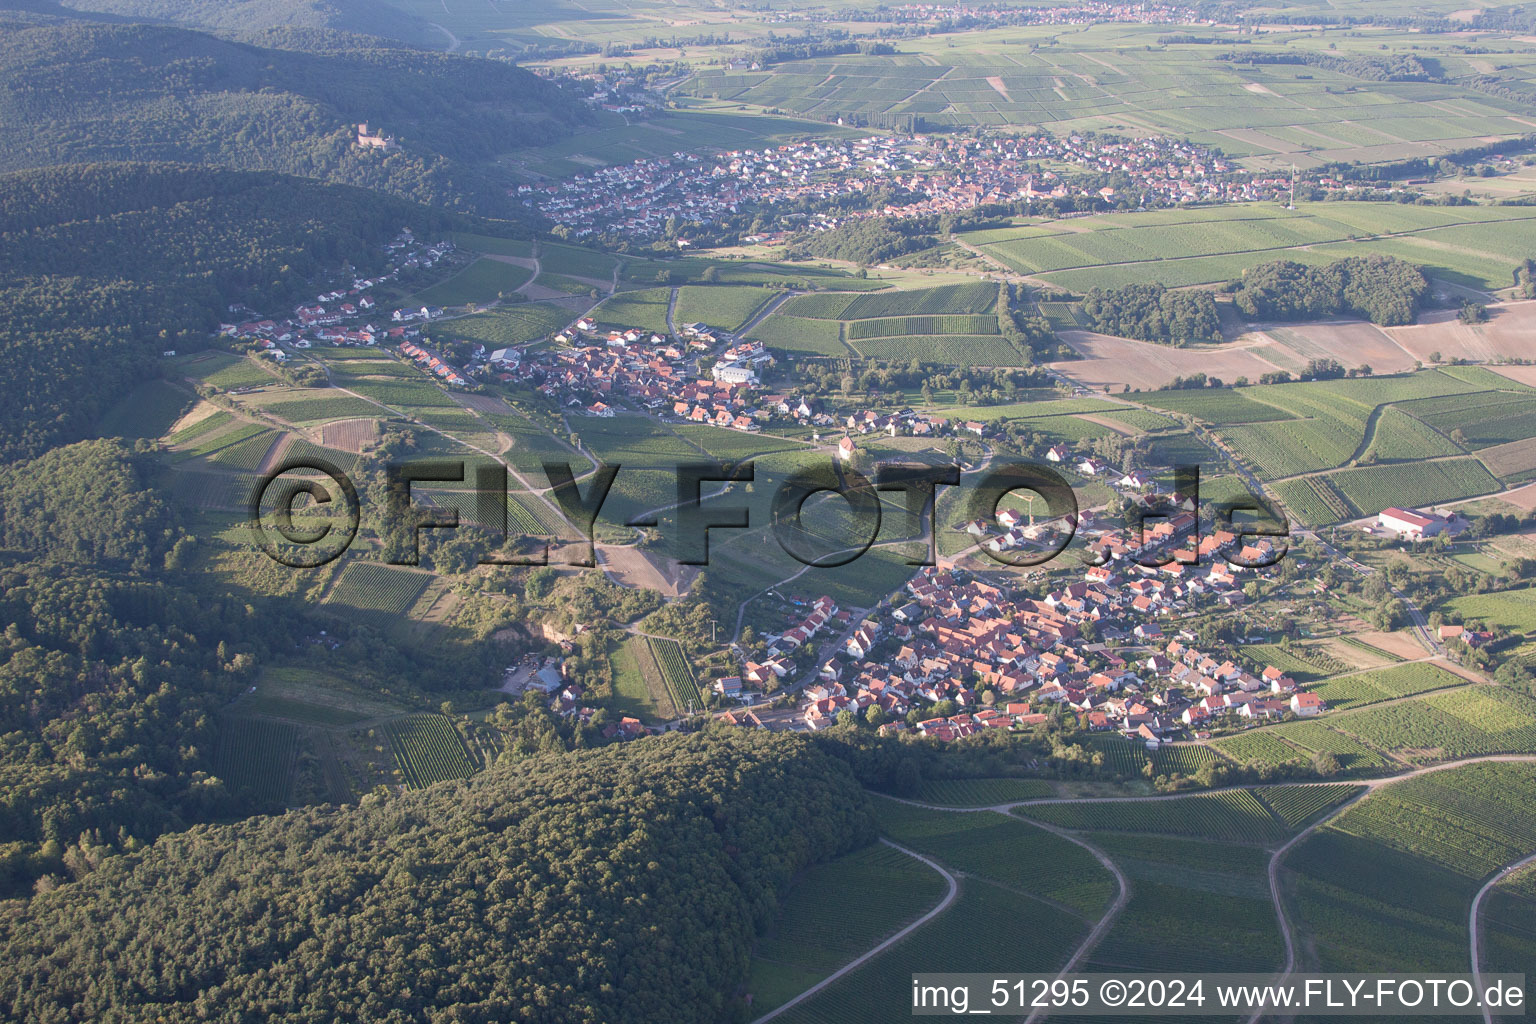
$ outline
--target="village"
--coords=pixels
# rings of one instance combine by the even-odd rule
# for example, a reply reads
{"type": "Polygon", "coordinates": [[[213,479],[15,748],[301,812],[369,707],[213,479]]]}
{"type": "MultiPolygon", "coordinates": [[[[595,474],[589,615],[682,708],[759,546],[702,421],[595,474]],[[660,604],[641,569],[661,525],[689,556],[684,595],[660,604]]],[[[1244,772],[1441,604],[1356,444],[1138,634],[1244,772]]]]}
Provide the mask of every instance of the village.
{"type": "MultiPolygon", "coordinates": [[[[1060,200],[1113,206],[1125,199],[1141,207],[1278,199],[1292,187],[1290,175],[1247,172],[1209,149],[1171,138],[1035,134],[1025,135],[872,137],[867,139],[801,142],[760,150],[733,150],[714,157],[692,151],[618,164],[556,182],[518,185],[515,195],[578,239],[609,233],[654,240],[687,221],[708,225],[749,211],[772,219],[772,231],[828,229],[853,218],[911,217],[968,211],[987,204],[1027,204],[1060,200]],[[862,209],[847,201],[869,197],[862,209]],[[822,212],[805,212],[808,203],[822,212]]],[[[1354,187],[1328,176],[1313,183],[1323,188],[1347,190],[1354,187]]]]}

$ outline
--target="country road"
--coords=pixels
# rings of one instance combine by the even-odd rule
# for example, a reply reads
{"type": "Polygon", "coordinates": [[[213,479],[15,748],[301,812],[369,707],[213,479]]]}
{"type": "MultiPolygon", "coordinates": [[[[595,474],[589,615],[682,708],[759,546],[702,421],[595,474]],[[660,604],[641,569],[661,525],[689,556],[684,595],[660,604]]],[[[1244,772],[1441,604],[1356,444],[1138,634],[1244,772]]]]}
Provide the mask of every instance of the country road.
{"type": "MultiPolygon", "coordinates": [[[[1519,860],[1506,865],[1493,875],[1479,890],[1472,903],[1469,915],[1470,962],[1477,991],[1483,991],[1481,960],[1480,908],[1484,897],[1495,885],[1523,867],[1536,862],[1536,852],[1519,860]]],[[[1492,1008],[1485,1006],[1482,1011],[1485,1024],[1493,1024],[1494,1018],[1492,1008]]]]}

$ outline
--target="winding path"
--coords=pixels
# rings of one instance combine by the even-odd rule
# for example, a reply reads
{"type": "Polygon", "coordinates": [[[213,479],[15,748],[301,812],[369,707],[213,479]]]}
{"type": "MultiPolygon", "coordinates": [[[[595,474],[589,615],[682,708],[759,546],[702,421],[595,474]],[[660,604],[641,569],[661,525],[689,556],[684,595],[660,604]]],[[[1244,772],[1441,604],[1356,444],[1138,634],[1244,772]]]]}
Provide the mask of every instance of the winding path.
{"type": "Polygon", "coordinates": [[[880,842],[927,865],[945,878],[948,887],[944,898],[926,913],[819,982],[773,1010],[755,1019],[751,1024],[760,1024],[773,1019],[812,997],[893,945],[949,908],[957,896],[958,884],[954,875],[935,861],[923,855],[883,838],[880,842]]]}
{"type": "MultiPolygon", "coordinates": [[[[1480,889],[1473,900],[1469,915],[1470,961],[1476,987],[1479,991],[1483,990],[1481,962],[1481,943],[1479,915],[1482,902],[1485,896],[1496,884],[1523,867],[1536,862],[1536,854],[1532,854],[1524,858],[1506,865],[1493,875],[1480,889]]],[[[1494,1016],[1491,1007],[1483,1006],[1483,1018],[1486,1024],[1493,1024],[1494,1016]]]]}

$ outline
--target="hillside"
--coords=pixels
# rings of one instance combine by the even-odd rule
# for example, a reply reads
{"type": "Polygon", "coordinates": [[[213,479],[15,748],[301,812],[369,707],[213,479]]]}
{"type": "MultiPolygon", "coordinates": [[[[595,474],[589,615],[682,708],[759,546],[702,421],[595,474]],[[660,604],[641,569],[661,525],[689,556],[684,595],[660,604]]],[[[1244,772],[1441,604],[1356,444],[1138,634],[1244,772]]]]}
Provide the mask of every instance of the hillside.
{"type": "Polygon", "coordinates": [[[341,809],[316,808],[163,838],[141,854],[109,860],[83,881],[34,898],[1,919],[0,1015],[12,1020],[337,1019],[710,1022],[732,1018],[733,993],[745,977],[752,935],[772,919],[777,893],[800,869],[868,842],[874,833],[864,798],[847,772],[801,738],[738,733],[670,737],[499,767],[462,785],[446,785],[341,809]],[[179,965],[170,975],[160,969],[168,957],[179,965]]]}
{"type": "Polygon", "coordinates": [[[162,350],[201,346],[230,302],[244,301],[260,308],[304,295],[321,271],[339,272],[345,260],[364,272],[384,260],[383,243],[407,225],[426,232],[449,216],[356,189],[275,175],[136,164],[52,168],[0,176],[0,356],[9,370],[0,394],[0,461],[36,453],[51,445],[84,436],[98,415],[131,384],[152,373],[162,350]]]}
{"type": "Polygon", "coordinates": [[[586,108],[546,81],[511,64],[375,44],[363,37],[292,30],[265,32],[260,46],[178,28],[133,24],[12,24],[0,17],[0,135],[0,171],[107,160],[170,161],[289,173],[366,187],[437,205],[492,213],[506,208],[504,185],[490,168],[492,159],[506,150],[553,141],[586,116],[586,108]],[[356,125],[362,121],[394,138],[398,147],[385,153],[356,146],[356,125]]]}
{"type": "Polygon", "coordinates": [[[35,12],[90,20],[159,22],[224,33],[243,33],[283,27],[347,31],[409,41],[431,38],[437,33],[425,22],[387,4],[370,3],[365,0],[67,0],[8,0],[5,6],[35,12]]]}

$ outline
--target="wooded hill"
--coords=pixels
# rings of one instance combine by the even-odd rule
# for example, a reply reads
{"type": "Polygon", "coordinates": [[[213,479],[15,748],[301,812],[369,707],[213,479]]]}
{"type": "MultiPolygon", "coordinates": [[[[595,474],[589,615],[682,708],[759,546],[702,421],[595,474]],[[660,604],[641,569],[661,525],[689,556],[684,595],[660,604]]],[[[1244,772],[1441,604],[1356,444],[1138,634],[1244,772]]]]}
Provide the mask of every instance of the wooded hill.
{"type": "Polygon", "coordinates": [[[5,6],[87,20],[159,22],[221,33],[244,33],[282,27],[336,30],[416,42],[438,43],[439,33],[424,21],[389,4],[357,0],[68,0],[67,5],[50,0],[8,0],[5,6]]]}
{"type": "Polygon", "coordinates": [[[246,302],[258,309],[277,308],[312,292],[317,274],[351,263],[362,273],[383,262],[383,244],[406,226],[426,234],[458,221],[452,216],[358,189],[275,175],[180,167],[118,164],[51,168],[0,176],[0,357],[8,370],[0,390],[0,462],[37,453],[52,445],[85,436],[99,414],[134,382],[153,372],[163,350],[203,346],[231,302],[246,302]]]}
{"type": "Polygon", "coordinates": [[[249,170],[270,170],[357,185],[452,209],[515,213],[505,194],[507,182],[490,169],[497,154],[555,140],[590,116],[587,106],[536,75],[507,63],[383,45],[364,36],[347,36],[332,46],[324,32],[291,30],[266,33],[260,46],[182,29],[138,24],[11,24],[0,11],[0,171],[59,164],[107,161],[172,161],[249,170]],[[356,146],[357,123],[394,137],[399,147],[388,152],[356,146]]]}
{"type": "Polygon", "coordinates": [[[739,997],[753,935],[771,922],[778,890],[807,865],[865,844],[874,837],[865,797],[846,769],[803,737],[711,730],[499,766],[463,784],[446,784],[341,809],[313,808],[165,837],[143,852],[109,860],[80,882],[9,905],[0,917],[0,1018],[43,1022],[101,1020],[423,1020],[686,1024],[746,1019],[739,997]]]}

